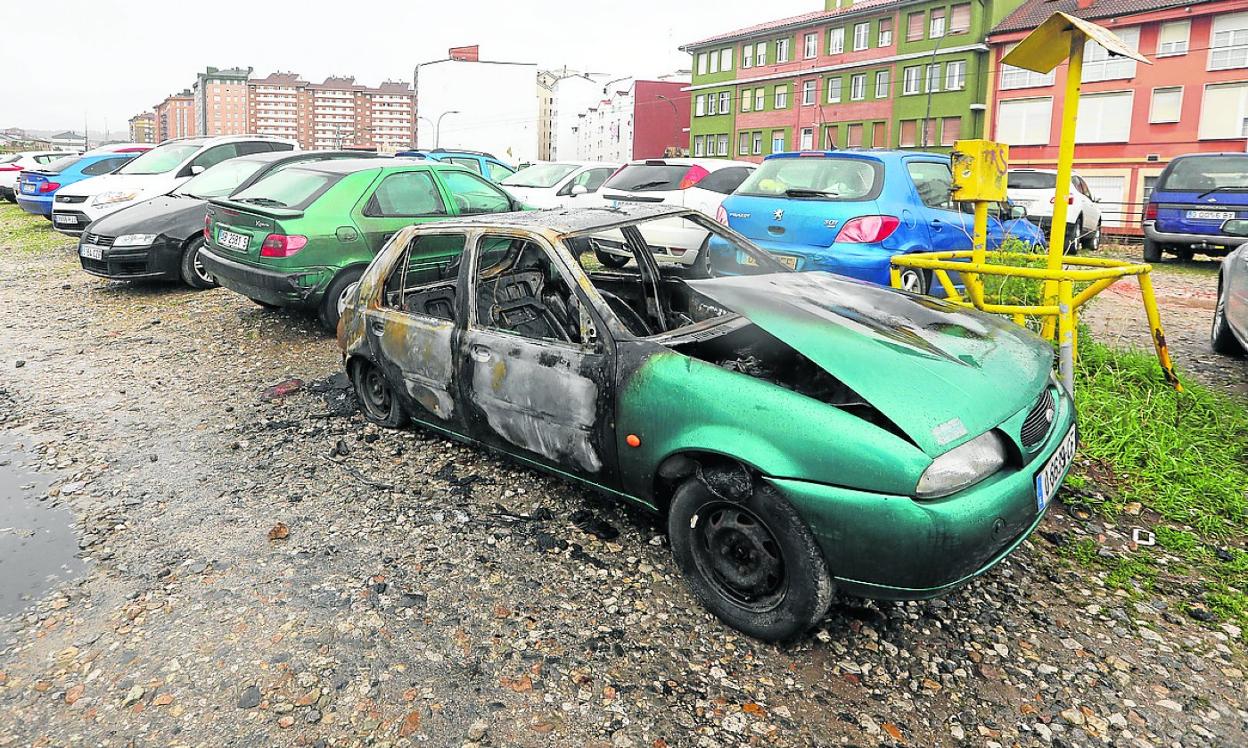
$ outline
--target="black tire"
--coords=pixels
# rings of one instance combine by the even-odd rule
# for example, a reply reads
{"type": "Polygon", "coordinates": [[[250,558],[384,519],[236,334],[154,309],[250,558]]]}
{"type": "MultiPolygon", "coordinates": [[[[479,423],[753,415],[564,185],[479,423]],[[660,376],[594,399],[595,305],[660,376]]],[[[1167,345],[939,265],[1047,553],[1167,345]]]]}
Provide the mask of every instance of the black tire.
{"type": "Polygon", "coordinates": [[[595,249],[595,256],[600,263],[606,267],[613,269],[619,269],[624,267],[628,263],[629,258],[611,254],[595,249]]]}
{"type": "Polygon", "coordinates": [[[929,272],[920,268],[903,267],[901,270],[901,289],[913,293],[923,295],[929,293],[931,282],[931,276],[929,272]]]}
{"type": "Polygon", "coordinates": [[[1187,263],[1193,261],[1196,252],[1190,247],[1179,247],[1174,250],[1174,252],[1179,261],[1187,263]]]}
{"type": "Polygon", "coordinates": [[[1077,219],[1073,225],[1069,226],[1065,239],[1065,243],[1064,254],[1071,255],[1077,255],[1080,244],[1083,231],[1082,219],[1077,219]]]}
{"type": "Polygon", "coordinates": [[[835,590],[824,558],[815,538],[796,510],[769,484],[746,485],[739,499],[727,498],[709,488],[701,471],[677,487],[668,512],[668,534],[676,563],[699,601],[726,624],[755,638],[770,641],[788,641],[803,634],[826,614],[835,590]]]}
{"type": "Polygon", "coordinates": [[[248,297],[252,302],[261,307],[267,310],[275,310],[281,308],[280,306],[269,303],[256,298],[248,297]]]}
{"type": "Polygon", "coordinates": [[[189,242],[183,253],[180,265],[180,274],[183,281],[186,285],[194,289],[201,290],[215,287],[219,284],[212,275],[207,272],[199,258],[199,254],[204,244],[202,237],[196,237],[189,242]]]}
{"type": "Polygon", "coordinates": [[[367,420],[385,428],[400,428],[406,424],[408,419],[405,409],[386,376],[380,369],[367,361],[361,360],[352,364],[350,377],[362,413],[367,420]]]}
{"type": "Polygon", "coordinates": [[[321,324],[331,333],[336,332],[339,320],[338,302],[340,298],[352,284],[356,283],[363,276],[364,268],[350,268],[339,273],[329,285],[319,306],[318,315],[321,324]]]}
{"type": "Polygon", "coordinates": [[[1082,241],[1082,247],[1089,251],[1098,251],[1100,247],[1102,228],[1102,222],[1098,221],[1097,225],[1093,232],[1089,233],[1082,241]]]}
{"type": "Polygon", "coordinates": [[[1152,263],[1160,262],[1162,258],[1162,246],[1158,243],[1146,238],[1143,243],[1143,258],[1145,262],[1152,263]]]}
{"type": "Polygon", "coordinates": [[[1224,285],[1220,280],[1211,331],[1211,346],[1214,352],[1222,355],[1233,356],[1243,355],[1245,351],[1231,330],[1225,315],[1226,295],[1224,285]]]}

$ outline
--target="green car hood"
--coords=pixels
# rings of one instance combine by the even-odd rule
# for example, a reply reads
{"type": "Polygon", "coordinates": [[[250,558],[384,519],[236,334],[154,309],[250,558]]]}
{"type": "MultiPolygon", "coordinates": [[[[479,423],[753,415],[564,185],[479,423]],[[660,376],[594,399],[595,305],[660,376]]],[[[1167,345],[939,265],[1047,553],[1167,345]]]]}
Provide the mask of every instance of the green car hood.
{"type": "Polygon", "coordinates": [[[937,456],[996,426],[1034,402],[1050,377],[1053,355],[1051,346],[1022,328],[1002,319],[925,296],[911,295],[821,272],[798,272],[687,281],[689,287],[723,307],[740,314],[850,387],[901,429],[929,456],[937,456]]]}

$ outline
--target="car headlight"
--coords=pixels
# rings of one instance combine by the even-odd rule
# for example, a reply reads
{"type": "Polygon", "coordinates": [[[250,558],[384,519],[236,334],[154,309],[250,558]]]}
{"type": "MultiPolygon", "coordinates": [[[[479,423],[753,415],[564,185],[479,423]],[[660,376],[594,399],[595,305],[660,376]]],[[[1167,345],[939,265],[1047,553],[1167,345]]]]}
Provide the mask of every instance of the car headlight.
{"type": "Polygon", "coordinates": [[[96,195],[91,204],[95,207],[123,202],[132,201],[138,197],[138,193],[132,191],[128,192],[122,191],[107,191],[96,195]]]}
{"type": "Polygon", "coordinates": [[[919,498],[930,499],[948,495],[981,481],[996,472],[1004,465],[1006,456],[1004,443],[996,431],[990,431],[940,456],[925,470],[918,483],[916,494],[919,498]]]}
{"type": "Polygon", "coordinates": [[[115,240],[112,246],[116,247],[131,246],[147,246],[152,244],[157,235],[155,234],[127,234],[119,237],[115,240]]]}

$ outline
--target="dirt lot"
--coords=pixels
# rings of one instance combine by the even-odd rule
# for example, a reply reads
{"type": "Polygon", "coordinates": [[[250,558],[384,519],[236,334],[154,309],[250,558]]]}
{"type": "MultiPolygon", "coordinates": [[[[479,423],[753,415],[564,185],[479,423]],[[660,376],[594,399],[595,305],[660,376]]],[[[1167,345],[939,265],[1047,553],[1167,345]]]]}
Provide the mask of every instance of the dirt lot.
{"type": "MultiPolygon", "coordinates": [[[[893,606],[840,599],[817,632],[785,649],[741,638],[702,611],[679,580],[658,523],[551,478],[417,431],[381,432],[363,424],[341,382],[336,347],[307,318],[262,309],[228,292],[107,283],[81,273],[70,248],[31,253],[0,246],[0,424],[51,484],[46,501],[73,509],[87,572],[74,581],[57,583],[23,613],[0,619],[0,746],[460,746],[1027,746],[1240,746],[1248,744],[1248,690],[1242,631],[1191,619],[1181,611],[1192,590],[1181,576],[1135,596],[1062,559],[1059,550],[1075,537],[1095,537],[1107,554],[1159,553],[1129,544],[1130,526],[1076,518],[1057,505],[1035,538],[986,578],[941,601],[893,606]],[[295,377],[304,384],[292,394],[265,399],[265,389],[295,377]],[[581,530],[590,513],[602,539],[581,530]]],[[[1181,311],[1166,290],[1170,339],[1180,365],[1207,352],[1204,310],[1181,311]]],[[[1118,329],[1106,303],[1088,319],[1118,329]]]]}

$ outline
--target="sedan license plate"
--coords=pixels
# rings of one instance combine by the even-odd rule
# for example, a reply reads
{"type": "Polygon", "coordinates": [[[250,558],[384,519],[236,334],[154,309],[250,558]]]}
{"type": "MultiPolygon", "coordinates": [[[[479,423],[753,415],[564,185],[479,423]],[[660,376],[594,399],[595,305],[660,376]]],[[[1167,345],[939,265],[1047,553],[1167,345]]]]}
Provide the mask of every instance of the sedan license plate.
{"type": "Polygon", "coordinates": [[[218,231],[217,240],[220,245],[225,248],[243,251],[247,250],[249,243],[249,236],[222,229],[218,231]]]}
{"type": "MultiPolygon", "coordinates": [[[[777,254],[771,254],[773,259],[791,269],[796,270],[798,258],[794,256],[781,255],[777,254]]],[[[749,266],[757,266],[757,261],[751,256],[747,254],[743,256],[742,264],[749,266]]]]}
{"type": "Polygon", "coordinates": [[[33,194],[37,191],[37,186],[32,183],[27,183],[22,185],[22,192],[25,194],[33,194]]]}
{"type": "Polygon", "coordinates": [[[84,258],[95,260],[103,260],[103,249],[101,246],[89,244],[82,244],[80,247],[80,255],[84,258]]]}
{"type": "Polygon", "coordinates": [[[1233,211],[1187,210],[1186,217],[1190,219],[1205,220],[1218,220],[1218,221],[1235,219],[1237,214],[1233,211]]]}
{"type": "Polygon", "coordinates": [[[1035,483],[1037,510],[1042,511],[1053,498],[1073,461],[1077,446],[1077,429],[1072,425],[1055,452],[1049,459],[1047,463],[1035,476],[1035,483]]]}
{"type": "Polygon", "coordinates": [[[59,224],[65,224],[76,225],[78,222],[78,217],[73,215],[54,214],[54,223],[59,224]]]}

